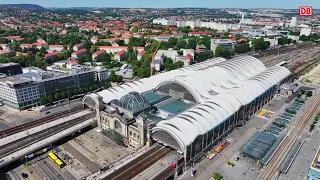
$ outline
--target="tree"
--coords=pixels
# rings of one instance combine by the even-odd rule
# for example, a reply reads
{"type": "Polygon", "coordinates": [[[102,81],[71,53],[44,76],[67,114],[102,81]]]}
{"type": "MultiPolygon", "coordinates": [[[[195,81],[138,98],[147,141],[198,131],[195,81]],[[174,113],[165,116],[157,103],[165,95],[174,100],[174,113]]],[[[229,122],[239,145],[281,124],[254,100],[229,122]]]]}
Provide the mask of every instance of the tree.
{"type": "Polygon", "coordinates": [[[280,45],[289,44],[293,41],[287,37],[281,37],[283,38],[278,38],[278,44],[280,45]]]}
{"type": "Polygon", "coordinates": [[[83,89],[84,93],[90,92],[89,91],[88,87],[84,87],[83,89]]]}
{"type": "Polygon", "coordinates": [[[82,94],[84,93],[84,89],[83,88],[79,88],[79,93],[82,94]]]}
{"type": "Polygon", "coordinates": [[[109,81],[110,80],[106,80],[104,84],[103,83],[103,88],[106,89],[110,87],[111,87],[111,85],[109,81]]]}
{"type": "Polygon", "coordinates": [[[54,99],[52,95],[48,95],[50,96],[47,96],[47,99],[50,104],[54,101],[54,99]]]}
{"type": "Polygon", "coordinates": [[[213,51],[208,50],[204,50],[206,51],[199,53],[196,57],[196,61],[198,62],[202,62],[211,58],[214,57],[213,51]]]}
{"type": "Polygon", "coordinates": [[[119,46],[123,46],[125,44],[124,40],[117,40],[115,41],[119,46]]]}
{"type": "Polygon", "coordinates": [[[311,97],[313,94],[313,92],[312,91],[308,91],[306,94],[307,97],[311,97]]]}
{"type": "Polygon", "coordinates": [[[60,94],[60,96],[63,100],[64,99],[66,98],[66,94],[63,90],[60,94]]]}
{"type": "Polygon", "coordinates": [[[94,86],[92,84],[89,88],[90,91],[94,91],[94,86]]]}
{"type": "Polygon", "coordinates": [[[148,67],[140,67],[138,70],[138,75],[140,78],[144,78],[149,76],[150,72],[150,68],[148,67]]]}
{"type": "Polygon", "coordinates": [[[55,93],[54,97],[55,101],[57,101],[61,99],[60,95],[57,91],[57,93],[55,93]]]}
{"type": "Polygon", "coordinates": [[[184,32],[182,33],[188,34],[190,31],[191,27],[189,26],[185,27],[179,27],[178,30],[180,32],[184,32]]]}
{"type": "Polygon", "coordinates": [[[41,97],[40,100],[40,104],[43,105],[50,103],[49,102],[47,98],[45,97],[41,97]]]}
{"type": "Polygon", "coordinates": [[[246,53],[251,51],[250,45],[247,43],[242,44],[236,45],[235,52],[239,54],[246,53]]]}
{"type": "Polygon", "coordinates": [[[99,49],[97,45],[96,44],[92,46],[91,45],[90,52],[91,54],[96,53],[94,52],[98,51],[98,49],[99,49]]]}
{"type": "Polygon", "coordinates": [[[266,41],[265,42],[263,38],[258,38],[260,39],[256,39],[252,41],[253,46],[256,51],[265,50],[269,47],[270,43],[271,42],[266,41]]]}
{"type": "Polygon", "coordinates": [[[98,84],[95,83],[93,86],[94,90],[97,90],[99,88],[98,84]]]}
{"type": "Polygon", "coordinates": [[[185,40],[181,38],[179,39],[178,39],[176,47],[178,49],[186,48],[187,46],[187,44],[185,40]]]}
{"type": "Polygon", "coordinates": [[[196,49],[197,43],[196,38],[192,38],[188,40],[187,47],[189,49],[196,49]]]}
{"type": "Polygon", "coordinates": [[[46,53],[47,49],[45,47],[41,47],[40,50],[41,53],[44,54],[46,53]]]}
{"type": "Polygon", "coordinates": [[[222,180],[223,178],[223,176],[222,175],[218,173],[214,173],[212,177],[216,180],[222,180]]]}
{"type": "Polygon", "coordinates": [[[179,38],[172,38],[172,37],[168,39],[168,46],[171,47],[175,47],[177,45],[178,39],[179,38]]]}
{"type": "Polygon", "coordinates": [[[109,80],[112,82],[122,82],[123,78],[122,80],[122,76],[120,76],[116,75],[114,71],[111,71],[110,75],[109,76],[109,80]]]}
{"type": "Polygon", "coordinates": [[[63,60],[67,59],[67,54],[65,53],[60,53],[56,55],[58,61],[59,60],[63,60]]]}

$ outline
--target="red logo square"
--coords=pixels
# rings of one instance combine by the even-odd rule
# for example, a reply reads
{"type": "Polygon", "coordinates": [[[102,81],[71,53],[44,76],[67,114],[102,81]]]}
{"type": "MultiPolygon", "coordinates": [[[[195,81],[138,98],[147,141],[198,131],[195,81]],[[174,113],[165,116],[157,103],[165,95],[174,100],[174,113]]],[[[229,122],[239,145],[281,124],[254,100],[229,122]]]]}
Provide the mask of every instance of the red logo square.
{"type": "Polygon", "coordinates": [[[299,9],[299,15],[302,16],[312,16],[312,6],[300,6],[299,9]]]}

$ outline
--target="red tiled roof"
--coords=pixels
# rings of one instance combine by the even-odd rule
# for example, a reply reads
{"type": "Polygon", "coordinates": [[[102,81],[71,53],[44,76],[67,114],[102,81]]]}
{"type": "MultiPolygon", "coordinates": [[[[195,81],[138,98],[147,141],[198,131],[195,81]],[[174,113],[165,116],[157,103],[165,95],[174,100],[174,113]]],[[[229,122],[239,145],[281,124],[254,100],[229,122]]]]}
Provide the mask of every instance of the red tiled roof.
{"type": "Polygon", "coordinates": [[[126,54],[126,50],[122,50],[116,54],[116,56],[120,56],[124,54],[125,52],[126,54]]]}
{"type": "Polygon", "coordinates": [[[19,55],[25,56],[28,56],[28,53],[16,52],[17,57],[19,55]]]}
{"type": "Polygon", "coordinates": [[[83,49],[76,51],[71,54],[79,55],[78,54],[88,51],[86,49],[83,49]]]}
{"type": "Polygon", "coordinates": [[[179,33],[174,33],[176,34],[172,34],[172,36],[183,36],[185,34],[179,33]]]}
{"type": "Polygon", "coordinates": [[[63,48],[63,45],[49,45],[49,48],[63,48]]]}
{"type": "Polygon", "coordinates": [[[7,39],[19,39],[21,37],[19,36],[7,36],[3,38],[7,39]]]}
{"type": "Polygon", "coordinates": [[[8,53],[12,51],[6,50],[0,50],[0,53],[8,53]]]}
{"type": "Polygon", "coordinates": [[[54,56],[60,53],[61,52],[55,51],[47,54],[45,54],[45,57],[49,57],[54,56]]]}
{"type": "Polygon", "coordinates": [[[97,56],[106,52],[105,50],[100,50],[96,52],[92,55],[97,55],[97,56]]]}
{"type": "Polygon", "coordinates": [[[126,49],[129,47],[125,46],[98,46],[100,50],[101,49],[126,49]]]}
{"type": "Polygon", "coordinates": [[[137,49],[136,50],[140,49],[140,50],[145,48],[143,47],[134,46],[133,49],[137,49]]]}
{"type": "Polygon", "coordinates": [[[38,47],[41,46],[42,48],[43,45],[47,45],[49,43],[43,42],[37,42],[39,43],[34,43],[32,44],[38,47]]]}
{"type": "Polygon", "coordinates": [[[170,36],[172,35],[168,34],[160,34],[159,36],[161,37],[170,36]]]}
{"type": "Polygon", "coordinates": [[[24,40],[24,38],[15,38],[16,41],[24,40]]]}
{"type": "Polygon", "coordinates": [[[113,41],[120,40],[120,38],[109,38],[105,39],[100,39],[103,41],[113,41]]]}
{"type": "Polygon", "coordinates": [[[32,47],[33,44],[20,44],[20,47],[23,46],[29,47],[28,46],[32,47]]]}
{"type": "Polygon", "coordinates": [[[139,56],[143,56],[144,55],[146,51],[144,50],[143,50],[137,55],[139,56]]]}
{"type": "Polygon", "coordinates": [[[81,61],[69,59],[67,63],[68,64],[76,64],[80,62],[81,61]]]}
{"type": "Polygon", "coordinates": [[[76,47],[82,46],[82,44],[80,43],[73,46],[76,47]]]}
{"type": "Polygon", "coordinates": [[[192,55],[188,54],[185,56],[186,61],[187,60],[191,60],[193,58],[192,55]]]}
{"type": "Polygon", "coordinates": [[[157,37],[157,35],[146,35],[145,38],[157,37]]]}

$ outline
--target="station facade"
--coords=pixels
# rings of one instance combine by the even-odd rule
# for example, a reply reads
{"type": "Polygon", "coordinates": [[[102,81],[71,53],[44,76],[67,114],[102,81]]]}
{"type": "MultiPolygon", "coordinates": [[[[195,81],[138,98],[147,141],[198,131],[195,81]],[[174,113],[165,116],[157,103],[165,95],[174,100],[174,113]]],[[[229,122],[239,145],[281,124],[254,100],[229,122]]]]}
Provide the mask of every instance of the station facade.
{"type": "Polygon", "coordinates": [[[222,58],[217,58],[193,65],[157,75],[137,81],[128,83],[102,91],[97,94],[85,96],[84,101],[93,101],[97,102],[95,106],[99,117],[98,125],[102,131],[106,131],[110,130],[116,131],[125,137],[127,143],[132,146],[139,148],[152,141],[151,139],[173,148],[184,155],[185,163],[190,163],[199,154],[212,147],[217,141],[231,130],[237,125],[247,120],[252,116],[274,97],[277,92],[278,93],[280,85],[292,82],[293,78],[289,70],[281,66],[265,67],[261,61],[251,56],[240,56],[230,60],[226,60],[222,58]]]}

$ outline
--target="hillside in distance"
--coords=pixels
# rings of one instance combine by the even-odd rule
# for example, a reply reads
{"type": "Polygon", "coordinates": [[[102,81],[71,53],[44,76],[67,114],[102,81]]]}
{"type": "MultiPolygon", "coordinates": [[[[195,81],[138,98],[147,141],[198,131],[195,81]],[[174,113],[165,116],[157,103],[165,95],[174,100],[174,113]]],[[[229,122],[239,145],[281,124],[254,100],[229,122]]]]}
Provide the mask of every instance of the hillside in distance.
{"type": "Polygon", "coordinates": [[[39,5],[33,4],[0,4],[0,7],[10,7],[21,8],[32,9],[45,10],[45,8],[39,5]]]}

